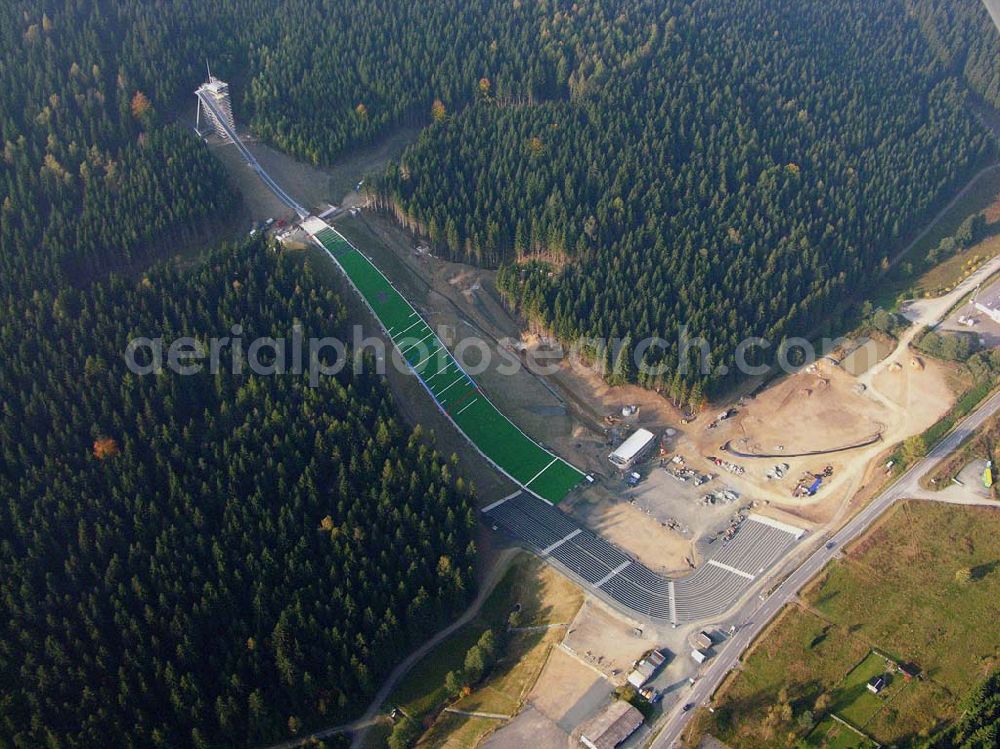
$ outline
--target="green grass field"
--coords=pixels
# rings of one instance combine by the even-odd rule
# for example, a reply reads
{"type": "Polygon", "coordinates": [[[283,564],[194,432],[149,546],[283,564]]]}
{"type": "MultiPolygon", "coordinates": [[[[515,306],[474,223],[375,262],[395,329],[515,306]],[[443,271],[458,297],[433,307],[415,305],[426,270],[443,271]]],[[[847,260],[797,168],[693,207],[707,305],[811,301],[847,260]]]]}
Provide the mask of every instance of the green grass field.
{"type": "Polygon", "coordinates": [[[876,744],[864,736],[831,718],[827,717],[818,724],[807,737],[803,743],[804,746],[819,749],[875,749],[876,744]]]}
{"type": "Polygon", "coordinates": [[[834,713],[881,744],[905,747],[917,743],[921,735],[956,717],[960,700],[992,669],[1000,656],[1000,631],[995,624],[1000,585],[1000,513],[988,508],[959,507],[920,502],[902,503],[836,560],[801,594],[803,606],[790,606],[754,645],[741,670],[715,697],[715,712],[699,714],[696,733],[710,733],[731,746],[747,749],[766,749],[793,732],[801,745],[813,747],[869,746],[843,727],[830,724],[834,713]],[[922,675],[909,680],[899,673],[891,673],[886,687],[877,697],[866,690],[867,680],[887,670],[886,657],[922,675]],[[808,710],[819,723],[811,732],[800,721],[808,710]],[[782,698],[791,708],[790,719],[781,713],[782,698]]]}
{"type": "Polygon", "coordinates": [[[440,407],[487,459],[520,484],[539,496],[553,503],[559,502],[584,477],[580,471],[534,442],[495,407],[469,375],[465,373],[432,329],[371,261],[331,227],[317,232],[315,237],[341,268],[378,318],[403,360],[420,379],[440,407]]]}
{"type": "Polygon", "coordinates": [[[893,678],[886,676],[887,685],[880,694],[876,695],[868,691],[867,684],[873,677],[886,675],[886,661],[874,652],[870,652],[865,658],[846,675],[836,694],[832,710],[843,719],[856,726],[866,726],[880,709],[902,689],[903,682],[901,677],[893,678]]]}
{"type": "Polygon", "coordinates": [[[846,558],[831,564],[821,582],[806,592],[807,601],[824,616],[897,660],[912,662],[935,682],[958,696],[989,672],[989,665],[1000,653],[1000,629],[989,624],[995,622],[1000,591],[1000,514],[989,508],[961,508],[929,503],[912,502],[896,506],[891,516],[852,546],[846,558]],[[960,570],[969,570],[972,580],[964,581],[956,576],[960,570]]]}

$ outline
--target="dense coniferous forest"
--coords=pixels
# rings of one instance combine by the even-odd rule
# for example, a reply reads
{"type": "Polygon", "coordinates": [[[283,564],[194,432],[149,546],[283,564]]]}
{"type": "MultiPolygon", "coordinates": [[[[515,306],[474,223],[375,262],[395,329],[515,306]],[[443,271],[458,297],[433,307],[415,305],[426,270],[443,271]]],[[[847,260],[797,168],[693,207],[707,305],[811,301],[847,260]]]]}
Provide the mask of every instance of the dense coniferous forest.
{"type": "MultiPolygon", "coordinates": [[[[384,383],[372,373],[323,379],[319,388],[307,388],[304,376],[136,376],[127,371],[122,354],[132,336],[226,335],[238,322],[247,341],[260,334],[287,335],[297,319],[307,335],[343,335],[344,309],[300,263],[271,254],[261,242],[223,249],[193,271],[159,270],[140,277],[136,271],[232,208],[236,199],[216,159],[184,128],[171,124],[173,106],[185,107],[209,49],[241,59],[229,30],[253,28],[226,21],[251,3],[219,4],[211,17],[195,3],[7,3],[0,29],[0,498],[0,747],[248,746],[354,716],[399,652],[450,617],[467,599],[473,560],[471,495],[421,434],[401,424],[384,383]]],[[[273,15],[274,3],[257,3],[261,15],[273,15]]]]}
{"type": "MultiPolygon", "coordinates": [[[[814,333],[847,294],[878,274],[907,231],[994,153],[991,140],[968,107],[965,83],[945,68],[899,3],[745,1],[732,3],[648,3],[619,14],[590,76],[582,64],[567,82],[566,97],[534,106],[509,106],[483,95],[477,104],[432,125],[379,186],[401,220],[425,234],[451,257],[501,268],[498,284],[510,303],[563,338],[583,336],[634,340],[657,334],[673,344],[664,357],[669,371],[644,384],[667,387],[678,364],[678,326],[709,340],[720,363],[741,339],[759,334],[772,339],[814,333]],[[627,50],[613,47],[623,38],[633,43],[627,50]]],[[[712,374],[696,386],[716,389],[733,381],[712,374]]],[[[565,24],[585,24],[583,10],[565,24]]]]}
{"type": "MultiPolygon", "coordinates": [[[[130,115],[131,97],[140,90],[159,110],[181,102],[192,104],[191,91],[204,76],[206,59],[216,74],[232,82],[238,117],[259,135],[283,150],[316,163],[329,162],[346,147],[363,143],[404,122],[426,123],[436,99],[450,112],[475,99],[483,87],[500,100],[528,102],[561,94],[579,53],[605,45],[611,17],[628,3],[597,3],[586,19],[594,26],[573,28],[572,40],[562,33],[563,3],[481,0],[449,0],[419,5],[392,0],[362,0],[352,3],[327,3],[314,0],[221,0],[212,3],[184,0],[150,4],[136,0],[98,0],[86,3],[41,3],[7,2],[0,36],[5,60],[2,69],[5,138],[37,131],[43,150],[47,133],[38,127],[50,94],[58,93],[65,107],[50,106],[52,128],[64,147],[95,141],[112,141],[141,126],[130,115]],[[74,120],[73,129],[62,130],[66,118],[74,120]]],[[[75,161],[64,165],[74,177],[75,161]]],[[[616,44],[628,47],[633,40],[621,39],[616,44]]]]}
{"type": "Polygon", "coordinates": [[[923,745],[923,749],[993,749],[1000,745],[1000,670],[992,674],[975,688],[962,702],[962,715],[955,724],[944,729],[923,745]]]}
{"type": "Polygon", "coordinates": [[[0,625],[0,746],[241,746],[287,735],[316,722],[336,723],[353,715],[401,650],[442,623],[464,603],[471,586],[473,517],[468,492],[421,436],[399,423],[387,388],[374,373],[321,378],[320,387],[308,388],[307,375],[234,375],[226,352],[221,375],[131,375],[121,354],[134,335],[195,336],[204,342],[241,324],[245,342],[262,335],[289,336],[293,320],[303,325],[303,335],[344,335],[345,309],[300,263],[252,243],[215,253],[195,272],[164,272],[136,281],[114,278],[83,293],[45,294],[4,311],[0,349],[11,354],[0,369],[0,497],[0,579],[4,580],[0,625]]]}
{"type": "MultiPolygon", "coordinates": [[[[322,336],[342,332],[344,309],[301,264],[252,242],[213,254],[194,271],[136,271],[235,206],[236,198],[216,160],[178,121],[189,108],[206,59],[233,85],[238,117],[264,139],[298,157],[320,164],[403,123],[432,124],[377,187],[398,215],[452,257],[501,268],[500,286],[512,305],[560,335],[643,336],[686,322],[721,352],[743,335],[796,333],[825,321],[835,302],[876,274],[899,239],[994,151],[967,105],[967,89],[997,105],[996,43],[976,0],[657,2],[642,0],[448,0],[427,4],[369,0],[351,4],[301,0],[168,0],[11,0],[0,7],[0,632],[0,747],[246,746],[351,717],[400,651],[452,614],[468,597],[473,559],[471,495],[421,435],[401,425],[384,384],[372,374],[345,374],[308,389],[302,377],[130,375],[120,355],[132,335],[223,335],[238,321],[246,337],[288,334],[292,320],[322,336]]],[[[694,386],[721,387],[728,380],[716,376],[694,386]]]]}
{"type": "Polygon", "coordinates": [[[921,29],[935,53],[952,73],[963,76],[972,90],[994,107],[1000,107],[1000,68],[997,64],[998,47],[997,30],[982,0],[906,0],[907,11],[919,22],[921,29]]]}
{"type": "Polygon", "coordinates": [[[54,288],[96,277],[100,272],[149,259],[156,244],[233,205],[221,168],[196,139],[162,122],[157,109],[116,51],[117,30],[103,15],[101,4],[67,4],[63,9],[29,11],[7,2],[0,25],[0,148],[0,297],[5,294],[28,295],[41,288],[54,288]]]}

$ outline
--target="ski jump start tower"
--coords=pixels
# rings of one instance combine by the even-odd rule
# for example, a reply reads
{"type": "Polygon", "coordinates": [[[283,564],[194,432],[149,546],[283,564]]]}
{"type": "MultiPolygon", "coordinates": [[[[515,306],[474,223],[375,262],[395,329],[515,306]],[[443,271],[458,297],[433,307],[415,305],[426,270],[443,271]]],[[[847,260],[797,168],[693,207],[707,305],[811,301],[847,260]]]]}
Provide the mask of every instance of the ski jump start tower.
{"type": "Polygon", "coordinates": [[[228,84],[214,77],[208,68],[208,81],[204,83],[195,91],[198,101],[196,120],[196,130],[202,135],[202,112],[204,111],[210,129],[226,141],[230,141],[229,132],[235,132],[235,125],[228,84]],[[214,106],[203,106],[202,99],[210,97],[214,106]],[[225,119],[225,123],[219,122],[219,116],[225,119]]]}

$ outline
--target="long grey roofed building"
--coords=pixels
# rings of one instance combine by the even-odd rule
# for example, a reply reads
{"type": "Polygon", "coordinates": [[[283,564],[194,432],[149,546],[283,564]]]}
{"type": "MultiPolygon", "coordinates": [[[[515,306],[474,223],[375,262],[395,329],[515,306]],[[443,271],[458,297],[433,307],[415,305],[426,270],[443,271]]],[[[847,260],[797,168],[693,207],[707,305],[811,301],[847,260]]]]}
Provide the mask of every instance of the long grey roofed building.
{"type": "Polygon", "coordinates": [[[581,742],[590,749],[614,749],[621,744],[643,724],[643,716],[635,707],[624,701],[616,700],[601,713],[587,724],[581,732],[581,742]]]}

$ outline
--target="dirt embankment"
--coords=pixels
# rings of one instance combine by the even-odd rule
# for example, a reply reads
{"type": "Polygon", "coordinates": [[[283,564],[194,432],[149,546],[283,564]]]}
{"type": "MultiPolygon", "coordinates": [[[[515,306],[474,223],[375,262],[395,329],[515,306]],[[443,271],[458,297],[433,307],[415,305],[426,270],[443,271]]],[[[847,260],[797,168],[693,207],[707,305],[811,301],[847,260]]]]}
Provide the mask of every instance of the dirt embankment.
{"type": "Polygon", "coordinates": [[[888,365],[879,367],[868,385],[828,359],[822,359],[809,368],[783,378],[746,403],[733,418],[721,422],[713,429],[707,428],[711,420],[704,416],[694,423],[693,447],[699,454],[719,455],[719,448],[727,443],[744,452],[792,455],[813,452],[819,454],[796,458],[733,458],[746,472],[733,478],[734,483],[775,506],[814,522],[826,523],[836,514],[843,502],[874,480],[873,467],[888,447],[928,428],[946,412],[956,398],[949,385],[949,369],[944,365],[913,356],[905,346],[892,353],[888,365]],[[828,472],[815,496],[793,497],[796,487],[808,483],[828,472]],[[853,449],[844,448],[872,441],[853,449]]]}
{"type": "MultiPolygon", "coordinates": [[[[739,407],[735,416],[708,428],[718,414],[712,407],[691,423],[681,424],[682,414],[663,396],[634,386],[610,387],[596,372],[566,360],[553,367],[551,359],[540,359],[549,371],[543,378],[523,369],[512,376],[490,368],[477,376],[486,392],[526,432],[582,468],[605,478],[603,499],[589,489],[580,505],[579,517],[655,568],[683,569],[691,554],[690,541],[650,521],[640,509],[623,507],[607,457],[610,446],[640,425],[660,434],[667,426],[678,430],[671,450],[684,455],[691,468],[715,475],[749,499],[757,499],[808,524],[826,522],[836,514],[843,501],[871,482],[870,466],[889,445],[927,429],[954,401],[946,367],[911,355],[904,340],[894,352],[884,341],[873,343],[853,355],[847,368],[822,358],[814,366],[779,379],[739,407]],[[882,438],[873,444],[835,454],[785,459],[732,459],[744,469],[742,474],[732,474],[708,461],[708,456],[725,457],[719,449],[728,442],[746,452],[789,454],[835,450],[867,441],[876,434],[882,438]],[[816,496],[793,498],[796,485],[826,471],[832,469],[816,496]],[[624,406],[638,406],[638,412],[625,420],[620,416],[624,406]],[[778,465],[781,476],[767,478],[778,465]]],[[[449,331],[454,341],[473,335],[485,341],[493,356],[513,356],[523,364],[530,357],[547,352],[547,341],[521,325],[501,304],[493,272],[433,257],[401,228],[382,216],[367,214],[340,221],[338,226],[363,246],[435,326],[449,331]]]]}
{"type": "MultiPolygon", "coordinates": [[[[693,468],[719,473],[705,456],[716,455],[727,440],[781,454],[848,446],[879,432],[883,442],[835,456],[797,459],[743,459],[743,475],[722,474],[728,485],[790,512],[820,518],[833,515],[818,508],[834,507],[870,480],[865,471],[887,445],[923,430],[946,410],[953,399],[940,366],[919,359],[914,367],[905,340],[883,363],[870,369],[850,359],[841,367],[819,365],[816,369],[785,377],[758,394],[735,418],[708,429],[712,416],[707,413],[686,427],[679,424],[681,416],[665,398],[635,387],[610,388],[595,372],[563,365],[545,379],[522,371],[510,377],[488,370],[478,377],[487,393],[527,432],[586,470],[610,476],[607,449],[627,431],[641,425],[657,431],[669,426],[681,429],[673,449],[686,455],[693,468]],[[829,465],[834,472],[816,497],[792,500],[791,491],[803,477],[823,471],[829,465]],[[607,417],[620,412],[624,405],[639,405],[639,414],[623,425],[608,424],[607,417]],[[778,479],[765,478],[775,463],[787,463],[778,479]]],[[[431,257],[403,229],[381,216],[364,214],[341,221],[340,226],[358,239],[436,327],[451,327],[455,339],[471,333],[482,338],[495,355],[504,350],[521,358],[546,350],[545,342],[525,329],[501,304],[492,272],[431,257]]],[[[357,182],[395,157],[415,135],[415,131],[399,131],[369,148],[358,149],[330,167],[319,169],[298,162],[263,145],[250,144],[263,165],[299,200],[310,207],[357,204],[357,182]]],[[[238,158],[230,158],[232,147],[215,147],[244,194],[249,212],[254,219],[281,215],[282,207],[238,158]]],[[[638,533],[642,518],[627,510],[615,509],[610,498],[603,514],[594,515],[595,524],[604,525],[610,535],[632,538],[637,549],[658,544],[638,533]]],[[[923,300],[908,313],[922,321],[950,299],[923,300]]],[[[400,384],[404,411],[423,411],[422,397],[411,398],[400,384]]],[[[434,412],[410,415],[412,419],[436,424],[434,412]]],[[[887,351],[876,343],[868,353],[880,359],[887,351]]],[[[674,565],[681,546],[662,556],[674,565]]],[[[464,455],[471,452],[459,441],[464,455]]]]}

